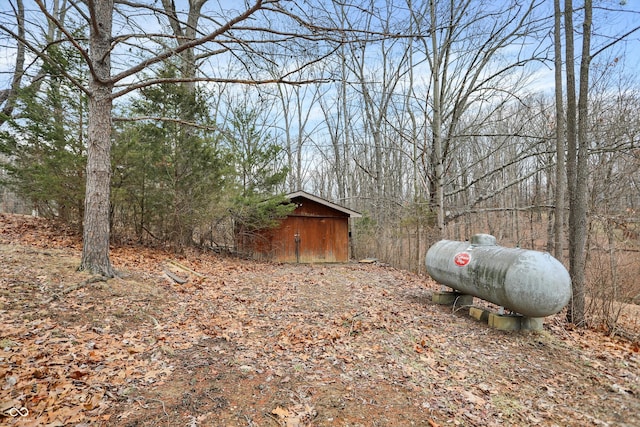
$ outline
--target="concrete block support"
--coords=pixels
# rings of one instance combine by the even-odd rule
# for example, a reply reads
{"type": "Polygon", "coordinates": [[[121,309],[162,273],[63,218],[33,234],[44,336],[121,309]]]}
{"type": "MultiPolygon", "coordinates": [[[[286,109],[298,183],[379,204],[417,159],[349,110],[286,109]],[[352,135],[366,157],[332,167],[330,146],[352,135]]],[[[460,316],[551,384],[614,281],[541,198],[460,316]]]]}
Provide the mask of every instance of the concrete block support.
{"type": "Polygon", "coordinates": [[[453,291],[441,291],[439,292],[434,292],[432,296],[432,302],[436,304],[453,306],[454,307],[464,307],[469,306],[469,315],[476,320],[487,323],[489,327],[504,331],[517,330],[543,330],[543,317],[528,317],[517,314],[501,314],[490,311],[489,309],[473,306],[474,296],[453,291]]]}
{"type": "Polygon", "coordinates": [[[449,305],[457,307],[464,306],[469,306],[473,304],[473,296],[456,292],[448,292],[434,292],[432,296],[432,302],[443,305],[449,305]]]}
{"type": "Polygon", "coordinates": [[[528,317],[515,314],[507,315],[503,315],[496,313],[489,313],[488,318],[488,324],[489,326],[499,330],[542,330],[544,318],[528,317]]]}
{"type": "Polygon", "coordinates": [[[542,330],[543,328],[543,324],[544,318],[540,317],[522,317],[521,322],[521,329],[524,330],[542,330]]]}
{"type": "Polygon", "coordinates": [[[469,311],[469,315],[473,318],[479,321],[483,322],[488,323],[488,319],[489,315],[491,312],[489,310],[480,308],[478,307],[470,307],[469,311]]]}
{"type": "Polygon", "coordinates": [[[520,330],[521,324],[521,316],[517,315],[503,315],[496,313],[489,313],[488,318],[488,325],[493,328],[500,330],[520,330]]]}

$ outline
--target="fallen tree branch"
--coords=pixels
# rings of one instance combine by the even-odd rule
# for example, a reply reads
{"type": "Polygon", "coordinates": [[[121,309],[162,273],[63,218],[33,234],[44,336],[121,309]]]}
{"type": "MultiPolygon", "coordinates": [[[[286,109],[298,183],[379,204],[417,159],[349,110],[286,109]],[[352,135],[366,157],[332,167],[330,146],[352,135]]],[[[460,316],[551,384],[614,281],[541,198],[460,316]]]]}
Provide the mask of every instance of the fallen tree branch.
{"type": "Polygon", "coordinates": [[[206,276],[193,270],[174,260],[168,260],[167,262],[178,268],[194,275],[202,278],[206,278],[206,276]]]}
{"type": "Polygon", "coordinates": [[[44,301],[45,304],[47,304],[64,296],[74,291],[84,287],[90,284],[100,282],[106,282],[108,279],[108,277],[100,275],[101,276],[94,276],[81,282],[77,284],[64,289],[58,293],[56,293],[50,298],[44,301]]]}
{"type": "Polygon", "coordinates": [[[179,284],[184,284],[188,282],[188,279],[182,278],[173,273],[166,269],[163,269],[164,272],[170,279],[179,284]]]}

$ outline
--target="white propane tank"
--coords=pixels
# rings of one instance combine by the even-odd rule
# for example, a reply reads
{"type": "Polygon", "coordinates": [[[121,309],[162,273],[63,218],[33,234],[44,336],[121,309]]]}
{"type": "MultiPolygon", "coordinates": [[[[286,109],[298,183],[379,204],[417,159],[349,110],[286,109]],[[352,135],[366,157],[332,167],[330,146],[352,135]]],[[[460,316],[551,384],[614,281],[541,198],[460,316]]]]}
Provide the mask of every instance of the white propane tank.
{"type": "Polygon", "coordinates": [[[426,255],[426,268],[428,273],[434,280],[459,292],[477,297],[504,307],[514,312],[530,317],[545,317],[559,312],[568,304],[571,297],[571,279],[565,267],[548,253],[516,248],[507,248],[496,245],[496,237],[486,234],[477,234],[472,237],[471,243],[447,240],[442,240],[431,246],[426,255]]]}

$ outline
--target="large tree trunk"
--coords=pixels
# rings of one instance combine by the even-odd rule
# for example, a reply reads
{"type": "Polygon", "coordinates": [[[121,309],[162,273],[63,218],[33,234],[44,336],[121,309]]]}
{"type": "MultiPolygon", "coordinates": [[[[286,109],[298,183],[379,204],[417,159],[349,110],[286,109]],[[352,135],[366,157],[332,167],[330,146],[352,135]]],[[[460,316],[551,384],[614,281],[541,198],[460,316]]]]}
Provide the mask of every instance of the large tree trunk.
{"type": "Polygon", "coordinates": [[[113,4],[113,0],[100,0],[93,3],[91,8],[90,58],[93,69],[90,78],[90,86],[89,103],[85,209],[84,216],[83,251],[80,269],[110,277],[115,275],[109,257],[109,219],[111,167],[110,163],[111,135],[112,83],[110,79],[111,66],[110,58],[113,4]]]}

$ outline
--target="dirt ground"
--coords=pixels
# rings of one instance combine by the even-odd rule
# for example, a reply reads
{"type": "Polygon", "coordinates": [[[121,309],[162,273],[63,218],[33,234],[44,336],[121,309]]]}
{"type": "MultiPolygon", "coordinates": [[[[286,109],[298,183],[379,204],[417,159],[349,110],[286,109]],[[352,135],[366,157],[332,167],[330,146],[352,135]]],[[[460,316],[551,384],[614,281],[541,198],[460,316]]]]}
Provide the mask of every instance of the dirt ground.
{"type": "Polygon", "coordinates": [[[0,426],[384,426],[640,426],[640,356],[638,343],[602,335],[598,331],[568,328],[560,315],[547,319],[541,332],[501,332],[469,317],[468,310],[435,305],[430,298],[436,287],[429,279],[381,265],[355,263],[336,265],[282,265],[252,262],[199,253],[181,255],[139,247],[113,248],[111,258],[123,277],[104,281],[78,271],[81,246],[77,237],[44,220],[0,214],[0,413],[0,426]]]}

